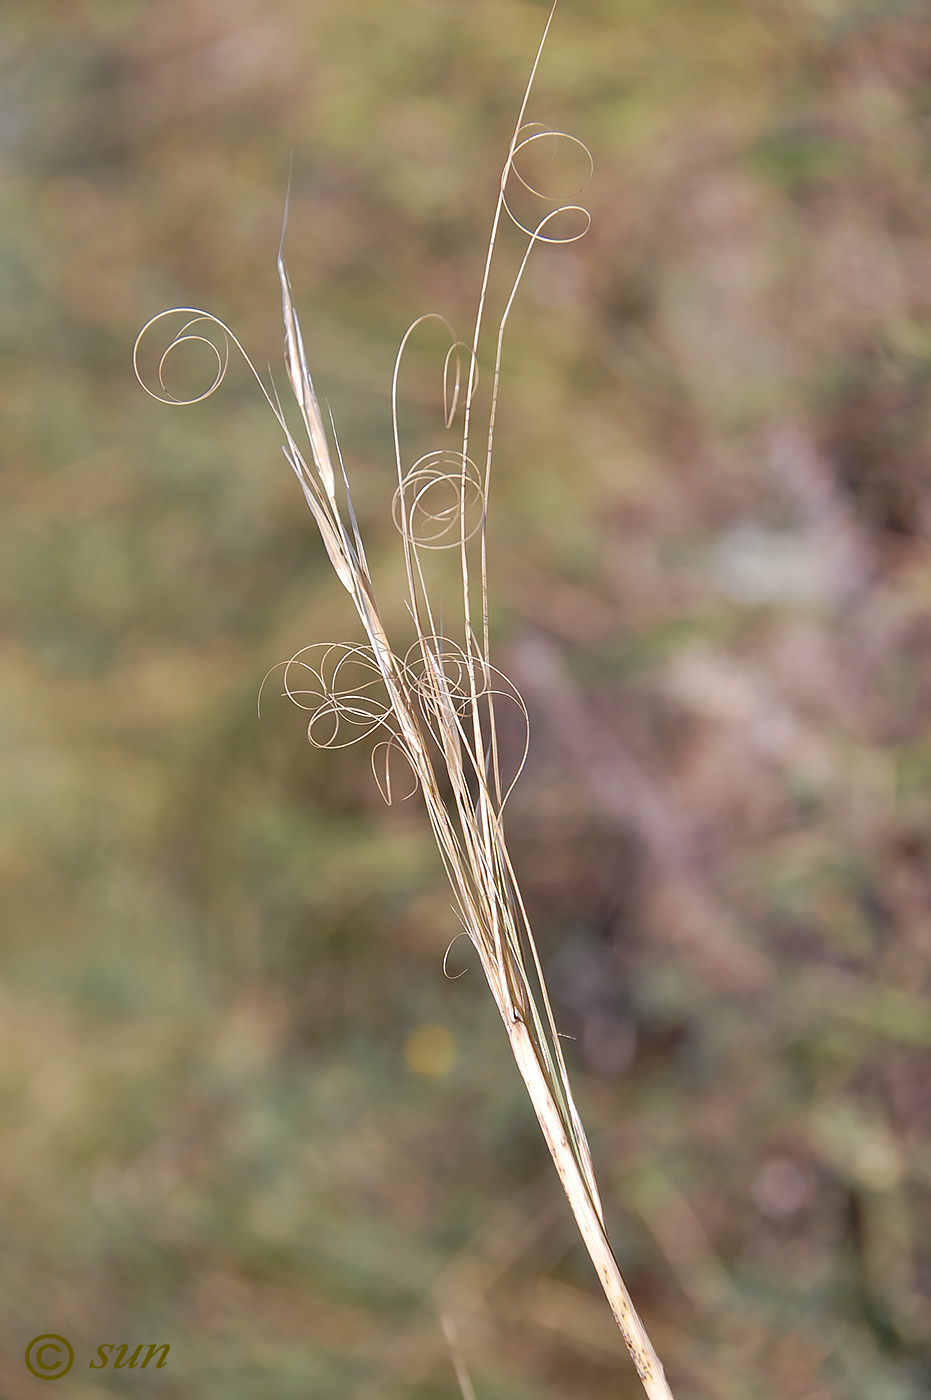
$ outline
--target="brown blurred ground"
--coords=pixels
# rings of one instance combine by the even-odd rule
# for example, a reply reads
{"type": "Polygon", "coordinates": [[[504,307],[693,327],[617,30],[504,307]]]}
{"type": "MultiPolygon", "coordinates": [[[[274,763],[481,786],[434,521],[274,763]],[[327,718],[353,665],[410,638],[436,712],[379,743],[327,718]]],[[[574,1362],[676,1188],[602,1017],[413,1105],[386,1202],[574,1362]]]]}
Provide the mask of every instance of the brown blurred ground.
{"type": "MultiPolygon", "coordinates": [[[[69,1336],[79,1360],[54,1393],[62,1400],[148,1394],[221,1400],[457,1395],[438,1311],[452,1316],[480,1398],[630,1396],[639,1391],[567,1215],[477,967],[453,983],[441,971],[455,923],[418,811],[382,807],[364,753],[315,754],[297,715],[275,700],[254,716],[262,675],[305,643],[356,635],[255,390],[238,366],[213,401],[174,412],[147,401],[132,380],[128,351],[142,321],[170,304],[205,306],[230,321],[260,363],[281,364],[275,257],[290,154],[294,155],[289,260],[319,390],[330,400],[391,615],[403,619],[391,499],[387,390],[396,342],[414,315],[436,308],[467,329],[501,158],[545,12],[537,3],[410,0],[8,0],[0,15],[0,329],[3,483],[0,861],[3,865],[1,1393],[16,1400],[46,1393],[21,1362],[25,1342],[42,1331],[69,1336]],[[99,1342],[169,1341],[171,1362],[158,1374],[88,1370],[99,1342]]],[[[589,1123],[619,1258],[681,1400],[917,1400],[931,1392],[931,871],[931,558],[931,21],[923,4],[811,0],[562,0],[530,115],[580,135],[595,155],[589,237],[538,257],[510,329],[491,527],[497,653],[531,710],[531,762],[514,799],[509,829],[589,1123]]],[[[428,430],[437,376],[423,355],[408,374],[404,425],[414,439],[428,430]]]]}

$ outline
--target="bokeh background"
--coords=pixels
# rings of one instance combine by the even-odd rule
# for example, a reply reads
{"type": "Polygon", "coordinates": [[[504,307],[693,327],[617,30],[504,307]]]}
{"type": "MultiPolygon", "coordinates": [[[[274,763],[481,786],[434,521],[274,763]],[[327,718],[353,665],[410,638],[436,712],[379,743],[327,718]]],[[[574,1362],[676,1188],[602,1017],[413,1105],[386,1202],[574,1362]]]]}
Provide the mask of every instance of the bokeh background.
{"type": "MultiPolygon", "coordinates": [[[[457,923],[417,804],[383,806],[362,750],[319,754],[273,685],[256,718],[262,676],[304,644],[358,636],[253,382],[238,364],[217,396],[195,408],[160,408],[133,381],[129,352],[141,323],[169,305],[203,306],[231,322],[260,365],[282,363],[276,253],[290,160],[293,184],[288,256],[319,391],[332,406],[389,617],[402,626],[400,561],[390,515],[389,378],[397,341],[414,315],[437,309],[468,331],[501,161],[546,8],[529,0],[5,0],[0,17],[0,252],[2,872],[0,1390],[10,1400],[46,1394],[21,1359],[36,1333],[63,1333],[78,1357],[58,1400],[154,1395],[205,1400],[451,1400],[458,1392],[443,1314],[481,1400],[592,1400],[640,1393],[558,1188],[479,970],[457,942],[448,981],[442,959],[457,923]],[[169,1342],[160,1372],[87,1368],[99,1343],[169,1342]]],[[[533,744],[508,828],[601,1176],[616,1252],[680,1400],[916,1400],[931,1393],[931,810],[931,19],[922,0],[561,0],[529,116],[579,135],[595,156],[587,239],[537,256],[509,330],[490,533],[496,657],[527,699],[533,744]]],[[[409,363],[401,414],[414,439],[437,428],[437,348],[425,342],[409,363]]]]}

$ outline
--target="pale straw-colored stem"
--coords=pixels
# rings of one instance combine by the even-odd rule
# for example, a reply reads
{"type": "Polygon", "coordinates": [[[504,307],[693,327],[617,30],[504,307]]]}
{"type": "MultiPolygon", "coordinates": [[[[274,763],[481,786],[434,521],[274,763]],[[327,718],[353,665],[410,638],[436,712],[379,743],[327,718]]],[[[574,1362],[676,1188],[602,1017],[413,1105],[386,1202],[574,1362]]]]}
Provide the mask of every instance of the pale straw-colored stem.
{"type": "MultiPolygon", "coordinates": [[[[146,391],[163,403],[178,403],[165,384],[164,369],[174,348],[193,341],[210,347],[217,361],[212,386],[187,402],[205,399],[223,382],[233,345],[243,354],[285,436],[284,453],[298,479],[337,576],[349,594],[368,639],[368,647],[325,646],[319,669],[295,657],[285,666],[285,693],[306,708],[357,726],[362,715],[365,736],[380,727],[411,763],[464,926],[475,947],[510,1040],[511,1048],[585,1244],[649,1400],[673,1400],[663,1369],[634,1307],[609,1244],[588,1144],[574,1103],[540,961],[504,839],[503,810],[516,776],[507,785],[501,776],[496,725],[497,704],[512,700],[527,719],[518,692],[490,662],[487,560],[485,528],[504,330],[531,250],[539,243],[571,243],[582,234],[556,235],[551,222],[561,214],[586,212],[574,204],[560,204],[527,227],[514,217],[506,194],[517,154],[539,138],[537,123],[523,124],[531,86],[543,50],[541,40],[505,162],[488,248],[469,360],[461,453],[447,480],[459,494],[458,548],[462,580],[462,643],[437,635],[421,553],[438,546],[435,538],[417,539],[415,509],[436,479],[435,453],[404,467],[396,408],[400,357],[414,327],[402,339],[391,394],[399,512],[411,612],[417,634],[420,658],[412,665],[394,653],[380,615],[338,443],[342,498],[281,250],[278,257],[288,376],[310,445],[309,460],[293,437],[275,389],[268,390],[234,333],[212,314],[181,307],[182,327],[158,361],[155,387],[146,384],[140,368],[140,346],[147,331],[171,313],[159,313],[139,333],[132,356],[136,374],[146,391]],[[466,501],[471,464],[468,454],[481,332],[498,229],[506,214],[529,240],[499,322],[493,368],[484,470],[480,482],[481,518],[478,529],[480,629],[473,628],[466,501]],[[337,679],[342,661],[327,670],[326,657],[354,657],[367,673],[381,677],[387,699],[382,714],[373,706],[367,680],[359,697],[343,691],[337,679]],[[295,691],[287,677],[299,665],[302,681],[295,691]]],[[[443,402],[447,428],[453,420],[454,408],[443,402]]],[[[322,746],[342,746],[332,732],[322,746]]],[[[517,173],[523,187],[543,198],[517,173]]],[[[313,718],[307,734],[315,743],[313,718]]]]}
{"type": "Polygon", "coordinates": [[[560,1115],[539,1062],[526,1024],[521,1020],[505,1020],[512,1051],[581,1234],[619,1328],[649,1400],[674,1400],[661,1364],[631,1299],[608,1241],[598,1203],[594,1202],[569,1144],[560,1115]]]}

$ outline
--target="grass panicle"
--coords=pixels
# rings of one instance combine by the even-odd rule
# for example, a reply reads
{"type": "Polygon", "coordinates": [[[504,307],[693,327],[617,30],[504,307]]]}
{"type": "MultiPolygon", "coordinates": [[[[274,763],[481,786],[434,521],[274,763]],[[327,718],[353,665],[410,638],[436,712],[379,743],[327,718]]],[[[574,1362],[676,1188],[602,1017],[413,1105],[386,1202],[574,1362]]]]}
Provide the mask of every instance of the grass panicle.
{"type": "MultiPolygon", "coordinates": [[[[571,244],[587,230],[590,215],[575,200],[549,200],[530,172],[553,161],[561,147],[584,161],[586,184],[592,161],[578,139],[525,120],[530,94],[553,15],[553,6],[531,71],[501,175],[470,342],[457,342],[444,317],[418,317],[402,339],[390,389],[397,482],[392,509],[401,540],[416,642],[402,653],[394,651],[382,620],[335,433],[327,431],[313,383],[284,258],[284,229],[278,259],[288,378],[307,444],[298,443],[273,384],[267,386],[232,331],[212,314],[187,307],[160,313],[139,334],[132,354],[136,373],[147,392],[164,403],[198,403],[220,387],[234,345],[253,372],[284,436],[283,451],[300,485],[338,579],[351,598],[367,639],[365,644],[317,644],[300,651],[284,666],[284,691],[309,713],[308,738],[319,747],[337,747],[377,735],[371,761],[384,797],[393,800],[392,768],[402,755],[411,771],[412,788],[420,789],[463,927],[475,947],[540,1125],[582,1236],[649,1399],[672,1400],[661,1365],[629,1296],[610,1246],[588,1142],[575,1104],[534,939],[505,841],[504,809],[517,775],[504,777],[496,720],[504,705],[516,707],[526,728],[526,711],[518,691],[490,661],[486,528],[504,332],[531,253],[540,244],[571,244]],[[406,465],[398,421],[399,374],[409,338],[427,320],[440,320],[452,337],[443,372],[443,411],[448,431],[461,422],[456,448],[441,447],[406,465]],[[497,324],[484,428],[478,433],[478,368],[498,236],[507,218],[526,236],[526,245],[497,324]],[[456,637],[446,635],[429,596],[430,551],[454,550],[461,570],[461,609],[456,637]],[[204,394],[179,399],[166,387],[165,372],[173,351],[191,341],[208,347],[217,362],[214,380],[204,394]],[[182,326],[159,357],[153,385],[145,382],[139,351],[149,332],[170,316],[181,316],[182,326]],[[523,211],[536,205],[539,217],[527,218],[523,211]]],[[[461,1385],[470,1390],[462,1360],[456,1360],[461,1385]]]]}

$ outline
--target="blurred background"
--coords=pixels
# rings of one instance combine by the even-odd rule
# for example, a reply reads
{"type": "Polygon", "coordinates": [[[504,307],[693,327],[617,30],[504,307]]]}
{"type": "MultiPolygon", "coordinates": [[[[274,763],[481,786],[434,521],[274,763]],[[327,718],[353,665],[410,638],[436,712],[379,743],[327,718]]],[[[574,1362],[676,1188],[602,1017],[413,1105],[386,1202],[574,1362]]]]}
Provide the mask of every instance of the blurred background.
{"type": "MultiPolygon", "coordinates": [[[[173,410],[148,400],[132,379],[131,344],[146,318],[178,303],[216,312],[283,384],[276,254],[290,159],[293,173],[287,252],[319,394],[331,403],[388,617],[403,626],[401,563],[393,524],[388,386],[397,342],[415,315],[437,309],[468,334],[501,163],[547,7],[529,0],[6,0],[0,14],[0,257],[2,865],[0,1391],[12,1400],[46,1393],[21,1360],[30,1337],[62,1333],[77,1355],[58,1400],[154,1395],[214,1400],[452,1400],[459,1393],[443,1315],[481,1400],[633,1398],[641,1393],[566,1208],[480,972],[461,941],[442,964],[458,925],[417,802],[384,807],[362,749],[319,754],[273,684],[257,720],[256,697],[265,672],[306,644],[360,636],[280,449],[278,429],[240,363],[209,402],[173,410]],[[170,1343],[161,1371],[87,1368],[99,1343],[170,1343]]],[[[533,740],[508,826],[626,1277],[680,1400],[917,1400],[931,1392],[931,615],[931,17],[916,0],[561,0],[528,116],[577,134],[594,154],[589,236],[536,256],[507,340],[490,534],[495,656],[527,699],[533,740]]],[[[429,336],[407,367],[401,418],[413,441],[438,429],[439,363],[429,336]]],[[[501,265],[515,267],[521,240],[506,233],[501,265]]]]}

